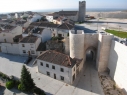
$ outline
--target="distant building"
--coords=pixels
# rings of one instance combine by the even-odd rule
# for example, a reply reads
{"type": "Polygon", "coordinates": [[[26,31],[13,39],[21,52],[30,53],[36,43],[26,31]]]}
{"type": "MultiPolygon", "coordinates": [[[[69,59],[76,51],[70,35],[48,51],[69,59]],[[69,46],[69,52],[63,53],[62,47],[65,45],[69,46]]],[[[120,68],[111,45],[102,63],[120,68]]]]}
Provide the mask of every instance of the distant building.
{"type": "Polygon", "coordinates": [[[58,80],[65,82],[69,84],[72,84],[76,78],[79,73],[80,73],[78,67],[79,67],[82,60],[83,59],[80,59],[72,58],[67,55],[54,51],[49,50],[44,52],[37,58],[37,60],[36,61],[38,65],[38,72],[39,72],[46,75],[58,80]]]}
{"type": "Polygon", "coordinates": [[[37,26],[33,27],[35,26],[30,26],[25,29],[24,30],[23,35],[22,33],[23,37],[27,36],[31,34],[40,38],[41,38],[41,42],[45,42],[51,39],[51,33],[52,33],[50,29],[46,28],[36,27],[37,26]]]}
{"type": "Polygon", "coordinates": [[[79,8],[78,17],[78,21],[83,22],[81,21],[85,21],[86,9],[86,1],[79,1],[79,8]]]}
{"type": "Polygon", "coordinates": [[[15,42],[13,40],[13,38],[16,36],[22,34],[22,27],[21,26],[17,26],[5,25],[0,25],[0,42],[11,43],[15,42]]]}

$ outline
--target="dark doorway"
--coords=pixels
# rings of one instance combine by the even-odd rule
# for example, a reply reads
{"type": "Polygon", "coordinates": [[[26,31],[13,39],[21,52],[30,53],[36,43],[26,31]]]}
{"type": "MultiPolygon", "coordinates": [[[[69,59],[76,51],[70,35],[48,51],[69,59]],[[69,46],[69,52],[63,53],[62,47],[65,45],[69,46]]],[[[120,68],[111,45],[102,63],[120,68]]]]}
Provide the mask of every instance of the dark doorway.
{"type": "Polygon", "coordinates": [[[73,76],[73,82],[75,79],[75,73],[73,76]]]}
{"type": "Polygon", "coordinates": [[[0,53],[1,51],[1,46],[0,48],[0,53]]]}
{"type": "Polygon", "coordinates": [[[28,55],[30,56],[30,51],[28,51],[28,55]]]}
{"type": "Polygon", "coordinates": [[[58,34],[58,37],[62,37],[62,34],[58,34]]]}
{"type": "Polygon", "coordinates": [[[86,53],[86,61],[93,61],[94,59],[94,52],[91,50],[87,50],[86,53]]]}
{"type": "Polygon", "coordinates": [[[54,79],[56,79],[56,74],[54,74],[54,79]]]}

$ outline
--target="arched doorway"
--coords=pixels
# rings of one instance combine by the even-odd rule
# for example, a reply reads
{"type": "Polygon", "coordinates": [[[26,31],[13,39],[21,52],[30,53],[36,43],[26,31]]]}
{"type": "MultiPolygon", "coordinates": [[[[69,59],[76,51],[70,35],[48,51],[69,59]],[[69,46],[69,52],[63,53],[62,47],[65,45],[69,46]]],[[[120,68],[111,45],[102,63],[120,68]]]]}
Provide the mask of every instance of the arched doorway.
{"type": "Polygon", "coordinates": [[[96,48],[94,47],[90,47],[86,49],[85,52],[85,57],[84,60],[85,58],[84,62],[86,62],[84,64],[88,65],[89,64],[94,65],[95,68],[96,64],[96,48]]]}

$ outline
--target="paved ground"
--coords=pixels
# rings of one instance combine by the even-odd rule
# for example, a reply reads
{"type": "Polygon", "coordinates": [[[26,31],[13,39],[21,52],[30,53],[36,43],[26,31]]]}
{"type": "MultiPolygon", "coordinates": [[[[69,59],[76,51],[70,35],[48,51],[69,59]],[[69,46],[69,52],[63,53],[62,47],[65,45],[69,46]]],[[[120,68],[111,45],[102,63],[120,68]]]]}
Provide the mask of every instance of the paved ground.
{"type": "MultiPolygon", "coordinates": [[[[100,80],[99,80],[97,71],[94,69],[92,65],[88,65],[85,71],[81,74],[81,79],[79,76],[79,78],[74,86],[69,85],[60,81],[56,80],[45,75],[41,74],[37,72],[37,68],[36,64],[33,68],[31,64],[30,63],[27,67],[31,73],[32,76],[36,85],[42,89],[48,94],[46,95],[104,95],[103,91],[101,87],[100,80]]],[[[0,54],[0,71],[4,73],[9,75],[13,75],[17,77],[21,77],[20,76],[21,69],[23,64],[22,64],[21,60],[24,60],[24,57],[9,55],[1,53],[0,54]]],[[[20,93],[18,94],[21,95],[26,95],[22,93],[20,93]]],[[[5,91],[5,93],[7,92],[9,91],[5,91]]],[[[11,93],[11,92],[12,91],[8,92],[11,93]]],[[[9,94],[4,94],[7,95],[9,94]]],[[[10,93],[9,95],[11,95],[10,93]]],[[[16,95],[18,95],[17,93],[16,95]]]]}
{"type": "Polygon", "coordinates": [[[107,19],[98,19],[100,20],[96,19],[91,20],[87,21],[90,23],[77,24],[75,25],[75,29],[78,30],[84,30],[85,33],[94,33],[103,32],[103,29],[102,31],[101,27],[110,28],[117,28],[119,31],[119,27],[120,25],[120,30],[123,31],[127,31],[127,26],[126,28],[127,24],[127,19],[116,19],[110,18],[112,19],[109,18],[105,18],[107,19]]]}

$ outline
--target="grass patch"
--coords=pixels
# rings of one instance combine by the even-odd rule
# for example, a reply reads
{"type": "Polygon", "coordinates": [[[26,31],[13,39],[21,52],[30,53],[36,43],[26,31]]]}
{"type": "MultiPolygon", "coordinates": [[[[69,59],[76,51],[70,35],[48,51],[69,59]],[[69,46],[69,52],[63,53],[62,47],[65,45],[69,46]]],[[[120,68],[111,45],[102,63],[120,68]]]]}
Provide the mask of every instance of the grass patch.
{"type": "Polygon", "coordinates": [[[106,29],[105,31],[119,37],[123,38],[127,38],[127,32],[119,31],[106,29]]]}

